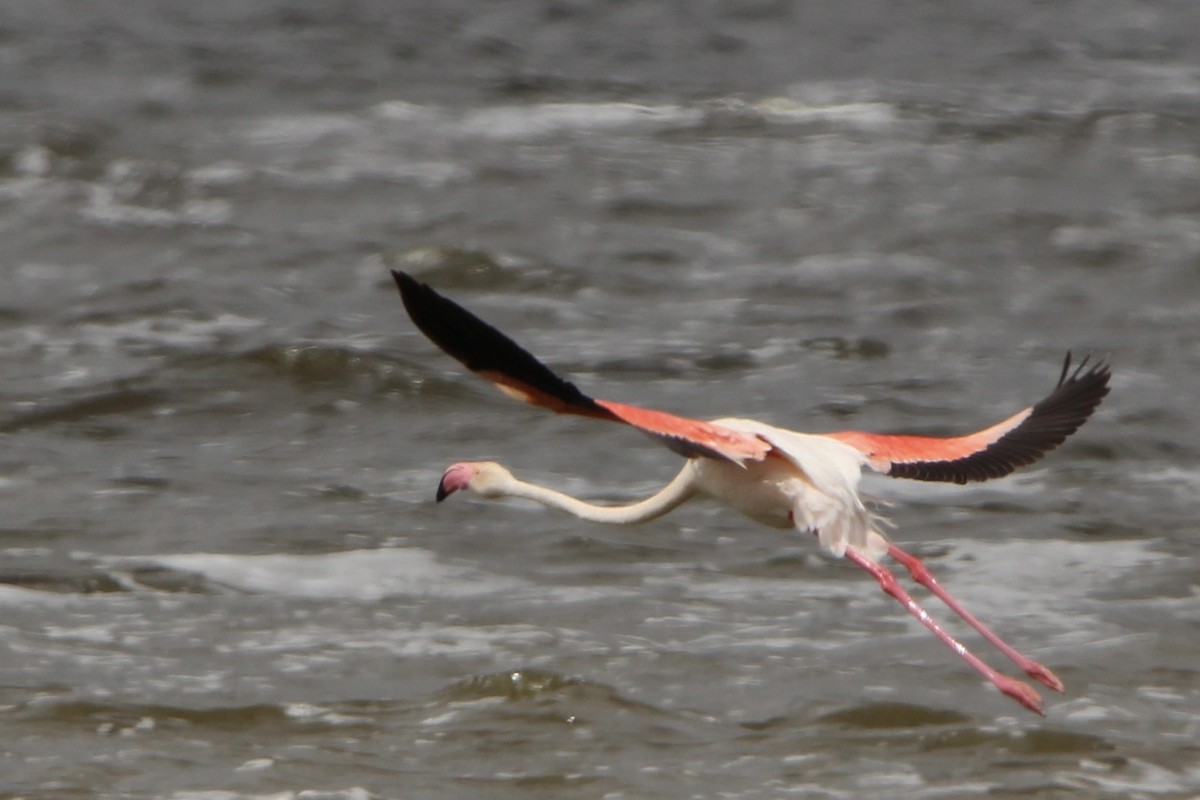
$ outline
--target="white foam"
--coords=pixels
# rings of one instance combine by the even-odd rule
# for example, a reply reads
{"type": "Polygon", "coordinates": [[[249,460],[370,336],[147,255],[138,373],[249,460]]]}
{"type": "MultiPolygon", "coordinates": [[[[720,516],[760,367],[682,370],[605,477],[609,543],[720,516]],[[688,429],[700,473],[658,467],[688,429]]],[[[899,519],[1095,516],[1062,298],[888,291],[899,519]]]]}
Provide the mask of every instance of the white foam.
{"type": "Polygon", "coordinates": [[[694,124],[702,120],[703,112],[700,108],[690,109],[673,105],[655,106],[616,102],[610,103],[551,103],[532,105],[494,106],[473,111],[463,116],[457,127],[461,134],[498,139],[522,139],[575,131],[612,131],[657,128],[667,125],[694,124]]]}
{"type": "Polygon", "coordinates": [[[370,601],[397,595],[414,595],[438,597],[465,597],[509,591],[523,584],[518,580],[489,574],[474,568],[441,564],[431,552],[414,547],[378,550],[360,550],[323,554],[279,554],[249,555],[198,553],[155,556],[120,560],[124,562],[150,563],[176,570],[199,574],[216,583],[250,592],[302,597],[370,601]]]}

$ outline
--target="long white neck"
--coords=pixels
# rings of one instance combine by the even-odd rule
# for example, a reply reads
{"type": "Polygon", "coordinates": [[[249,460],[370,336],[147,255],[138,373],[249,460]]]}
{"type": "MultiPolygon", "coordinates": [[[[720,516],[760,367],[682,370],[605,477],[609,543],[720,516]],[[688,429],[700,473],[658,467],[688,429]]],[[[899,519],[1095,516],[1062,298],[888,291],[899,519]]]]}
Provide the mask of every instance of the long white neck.
{"type": "Polygon", "coordinates": [[[584,520],[616,524],[635,524],[653,519],[667,513],[691,498],[695,493],[691,470],[686,467],[663,489],[650,497],[630,505],[612,506],[594,505],[549,488],[530,483],[514,478],[499,489],[502,494],[533,500],[546,506],[562,510],[584,520]]]}

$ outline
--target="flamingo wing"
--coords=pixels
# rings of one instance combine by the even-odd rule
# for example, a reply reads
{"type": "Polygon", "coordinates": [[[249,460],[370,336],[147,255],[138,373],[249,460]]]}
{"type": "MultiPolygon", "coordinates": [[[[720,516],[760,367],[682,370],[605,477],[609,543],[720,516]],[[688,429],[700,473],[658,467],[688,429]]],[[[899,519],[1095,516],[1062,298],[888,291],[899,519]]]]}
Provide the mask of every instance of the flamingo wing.
{"type": "Polygon", "coordinates": [[[677,453],[686,457],[710,457],[740,464],[764,459],[772,446],[756,435],[651,409],[591,398],[572,383],[557,375],[509,337],[462,307],[406,273],[393,270],[404,306],[416,326],[434,343],[469,369],[492,381],[505,393],[533,405],[545,407],[557,412],[626,423],[652,436],[677,453]]]}
{"type": "Polygon", "coordinates": [[[1086,421],[1109,392],[1110,367],[1101,360],[1085,370],[1089,358],[1084,358],[1075,370],[1071,371],[1071,355],[1068,351],[1057,387],[1043,400],[992,426],[965,436],[945,438],[905,435],[876,434],[853,431],[837,432],[826,435],[850,445],[864,454],[872,468],[893,477],[961,483],[999,478],[1038,460],[1060,444],[1086,421]]]}

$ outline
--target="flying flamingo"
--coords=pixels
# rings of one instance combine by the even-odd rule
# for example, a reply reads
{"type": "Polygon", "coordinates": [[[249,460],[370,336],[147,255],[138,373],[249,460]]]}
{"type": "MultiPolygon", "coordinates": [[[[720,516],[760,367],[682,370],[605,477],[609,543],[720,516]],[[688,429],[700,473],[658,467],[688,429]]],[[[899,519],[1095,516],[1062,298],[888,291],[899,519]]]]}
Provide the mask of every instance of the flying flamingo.
{"type": "Polygon", "coordinates": [[[520,480],[495,462],[459,462],[448,467],[437,488],[437,501],[466,488],[488,499],[509,496],[528,499],[591,521],[628,525],[654,519],[698,495],[719,499],[756,521],[777,528],[793,527],[816,534],[823,548],[854,563],[877,580],[880,587],[1001,692],[1038,714],[1043,714],[1041,695],[1028,684],[995,671],[944,630],[907,592],[879,559],[885,553],[908,569],[913,579],[931,592],[1036,681],[1057,692],[1064,686],[1050,669],[1014,650],[968,611],[936,581],[920,559],[891,543],[876,527],[879,519],[866,509],[857,492],[863,467],[894,477],[960,483],[997,478],[1038,460],[1083,425],[1109,391],[1110,369],[1103,361],[1088,368],[1086,358],[1072,371],[1068,352],[1057,387],[1043,400],[988,428],[963,436],[944,438],[845,431],[821,434],[800,433],[749,419],[725,418],[707,422],[587,396],[495,328],[404,272],[393,271],[405,308],[417,327],[442,350],[518,399],[559,412],[626,423],[656,439],[687,459],[679,474],[659,492],[639,502],[618,506],[597,506],[548,488],[520,480]]]}

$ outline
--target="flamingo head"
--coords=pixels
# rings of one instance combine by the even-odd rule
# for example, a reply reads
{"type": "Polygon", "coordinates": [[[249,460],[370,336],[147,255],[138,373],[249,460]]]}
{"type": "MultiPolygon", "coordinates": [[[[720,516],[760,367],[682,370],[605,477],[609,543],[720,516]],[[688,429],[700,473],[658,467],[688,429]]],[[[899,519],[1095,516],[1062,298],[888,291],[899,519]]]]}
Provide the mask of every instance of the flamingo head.
{"type": "Polygon", "coordinates": [[[436,498],[439,503],[455,491],[470,489],[485,497],[495,497],[504,493],[504,486],[513,480],[511,473],[502,466],[494,462],[460,462],[451,465],[444,473],[437,489],[436,498]]]}

